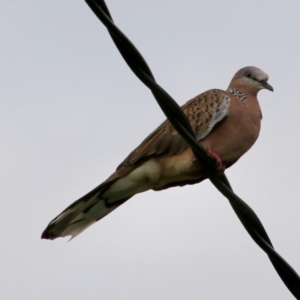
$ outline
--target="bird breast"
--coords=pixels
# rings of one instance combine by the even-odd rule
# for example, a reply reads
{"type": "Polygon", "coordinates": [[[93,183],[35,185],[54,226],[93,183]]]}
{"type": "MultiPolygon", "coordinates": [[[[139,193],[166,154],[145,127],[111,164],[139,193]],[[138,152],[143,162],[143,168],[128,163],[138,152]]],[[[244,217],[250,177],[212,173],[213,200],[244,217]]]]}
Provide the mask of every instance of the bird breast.
{"type": "Polygon", "coordinates": [[[231,165],[237,161],[241,156],[249,150],[258,138],[260,130],[261,114],[258,102],[256,99],[250,98],[244,101],[236,98],[231,100],[231,104],[229,110],[229,116],[223,121],[221,126],[217,126],[205,139],[200,142],[205,148],[210,149],[218,153],[223,162],[227,165],[231,165]]]}

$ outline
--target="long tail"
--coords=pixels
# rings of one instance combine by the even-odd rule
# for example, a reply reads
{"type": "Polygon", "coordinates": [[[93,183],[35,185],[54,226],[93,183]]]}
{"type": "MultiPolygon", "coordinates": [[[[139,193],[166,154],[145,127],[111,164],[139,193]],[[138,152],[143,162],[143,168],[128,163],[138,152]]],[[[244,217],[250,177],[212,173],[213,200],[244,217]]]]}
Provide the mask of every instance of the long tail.
{"type": "Polygon", "coordinates": [[[110,205],[107,200],[100,197],[110,185],[112,182],[105,182],[78,200],[73,203],[49,223],[49,224],[42,234],[41,238],[53,240],[59,237],[71,236],[71,240],[72,239],[83,231],[90,226],[99,220],[104,217],[130,198],[122,199],[117,201],[110,205]]]}

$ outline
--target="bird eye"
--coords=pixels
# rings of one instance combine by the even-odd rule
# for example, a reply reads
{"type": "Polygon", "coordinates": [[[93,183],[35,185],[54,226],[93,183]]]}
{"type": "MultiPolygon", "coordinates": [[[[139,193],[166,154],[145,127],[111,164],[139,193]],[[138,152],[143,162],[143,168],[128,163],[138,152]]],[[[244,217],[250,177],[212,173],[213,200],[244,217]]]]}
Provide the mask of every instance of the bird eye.
{"type": "Polygon", "coordinates": [[[246,75],[247,78],[252,78],[252,76],[250,72],[247,72],[246,75]]]}

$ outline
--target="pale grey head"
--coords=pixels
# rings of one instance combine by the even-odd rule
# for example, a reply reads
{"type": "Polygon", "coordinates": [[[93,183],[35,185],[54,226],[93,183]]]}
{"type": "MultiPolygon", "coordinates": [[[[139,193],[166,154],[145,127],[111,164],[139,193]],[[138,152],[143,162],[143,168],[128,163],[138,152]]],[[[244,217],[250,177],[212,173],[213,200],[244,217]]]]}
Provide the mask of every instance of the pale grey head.
{"type": "Polygon", "coordinates": [[[267,89],[271,91],[274,91],[273,87],[268,83],[269,78],[267,74],[259,68],[251,66],[249,66],[241,69],[235,74],[229,86],[229,89],[234,89],[246,94],[252,94],[256,96],[258,92],[262,89],[267,89]]]}

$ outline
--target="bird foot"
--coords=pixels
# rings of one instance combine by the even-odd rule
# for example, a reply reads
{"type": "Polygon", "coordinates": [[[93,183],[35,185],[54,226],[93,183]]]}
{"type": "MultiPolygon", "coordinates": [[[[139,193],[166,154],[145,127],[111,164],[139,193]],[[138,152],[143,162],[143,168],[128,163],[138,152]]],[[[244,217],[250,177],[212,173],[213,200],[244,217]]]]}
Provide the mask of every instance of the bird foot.
{"type": "Polygon", "coordinates": [[[216,166],[217,174],[223,174],[226,168],[226,164],[222,161],[219,155],[215,152],[209,149],[208,152],[213,159],[215,160],[216,166]]]}

